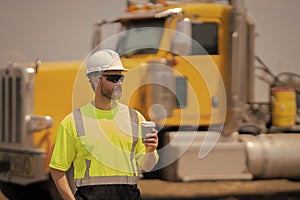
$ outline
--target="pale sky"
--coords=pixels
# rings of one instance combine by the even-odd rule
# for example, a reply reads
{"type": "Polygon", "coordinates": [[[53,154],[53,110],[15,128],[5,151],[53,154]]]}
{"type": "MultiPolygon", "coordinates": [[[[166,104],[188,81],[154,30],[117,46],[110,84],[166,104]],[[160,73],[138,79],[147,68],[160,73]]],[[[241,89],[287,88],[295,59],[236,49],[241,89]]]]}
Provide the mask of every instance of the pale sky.
{"type": "MultiPolygon", "coordinates": [[[[86,1],[80,0],[27,0],[23,1],[17,0],[0,0],[0,65],[6,65],[8,61],[21,62],[31,62],[38,58],[45,61],[82,60],[90,50],[93,27],[94,22],[99,22],[104,19],[110,19],[121,16],[126,6],[126,1],[122,0],[90,0],[86,1]]],[[[298,11],[300,4],[300,0],[245,0],[246,8],[250,11],[256,22],[256,30],[257,36],[255,46],[256,54],[260,56],[271,69],[275,75],[283,71],[295,72],[300,74],[299,60],[300,54],[298,48],[300,45],[300,23],[298,11]]],[[[259,92],[258,99],[264,99],[268,91],[268,86],[259,84],[256,88],[259,92]]]]}

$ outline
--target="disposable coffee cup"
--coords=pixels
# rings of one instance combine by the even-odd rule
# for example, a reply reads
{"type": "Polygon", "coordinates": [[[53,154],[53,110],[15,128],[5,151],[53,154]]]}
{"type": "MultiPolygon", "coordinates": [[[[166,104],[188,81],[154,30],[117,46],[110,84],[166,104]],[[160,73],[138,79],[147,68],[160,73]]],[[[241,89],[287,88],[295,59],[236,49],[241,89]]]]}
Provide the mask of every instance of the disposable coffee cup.
{"type": "Polygon", "coordinates": [[[155,122],[151,121],[143,121],[142,123],[141,121],[142,133],[142,137],[143,139],[148,137],[145,135],[148,133],[151,133],[153,128],[155,128],[155,122]]]}

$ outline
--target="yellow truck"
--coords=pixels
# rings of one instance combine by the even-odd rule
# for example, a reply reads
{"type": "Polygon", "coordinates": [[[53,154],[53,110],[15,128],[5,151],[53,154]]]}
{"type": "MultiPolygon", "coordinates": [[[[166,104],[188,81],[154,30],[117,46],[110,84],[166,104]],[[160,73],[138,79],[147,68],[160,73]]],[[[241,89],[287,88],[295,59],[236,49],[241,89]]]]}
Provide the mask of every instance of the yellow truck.
{"type": "MultiPolygon", "coordinates": [[[[128,5],[127,12],[120,18],[95,24],[92,51],[102,48],[114,49],[120,54],[125,67],[131,69],[126,75],[123,86],[124,90],[121,101],[140,111],[149,120],[155,121],[159,134],[159,162],[152,173],[142,173],[145,179],[150,176],[171,181],[212,180],[250,180],[256,178],[300,178],[300,158],[298,154],[300,150],[300,130],[298,126],[299,108],[299,82],[290,80],[299,80],[297,75],[291,75],[273,82],[270,88],[270,102],[255,102],[253,96],[254,66],[255,56],[254,52],[255,22],[245,8],[242,0],[222,1],[199,1],[190,3],[186,1],[165,1],[143,4],[133,3],[128,5]],[[121,30],[113,35],[108,27],[113,24],[121,30]],[[108,30],[110,37],[103,37],[108,30]]],[[[64,116],[93,98],[93,93],[84,74],[85,59],[80,61],[35,63],[31,65],[20,65],[12,63],[0,69],[0,189],[9,199],[33,199],[32,192],[38,198],[60,199],[49,175],[48,165],[54,143],[58,125],[64,116]]]]}

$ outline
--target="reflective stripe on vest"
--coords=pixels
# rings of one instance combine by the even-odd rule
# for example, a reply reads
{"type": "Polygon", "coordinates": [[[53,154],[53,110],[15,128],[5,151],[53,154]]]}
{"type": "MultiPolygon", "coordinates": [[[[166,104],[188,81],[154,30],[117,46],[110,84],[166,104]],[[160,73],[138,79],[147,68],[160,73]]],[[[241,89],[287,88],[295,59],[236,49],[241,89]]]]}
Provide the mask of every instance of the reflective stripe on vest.
{"type": "Polygon", "coordinates": [[[77,187],[90,185],[105,184],[137,184],[139,179],[138,176],[99,176],[91,177],[89,176],[89,172],[90,160],[86,160],[86,168],[85,177],[81,179],[77,179],[75,180],[75,184],[77,187]]]}
{"type": "MultiPolygon", "coordinates": [[[[132,131],[132,145],[130,155],[131,169],[132,167],[133,176],[100,176],[90,177],[89,175],[90,161],[86,159],[86,171],[84,177],[81,179],[77,179],[76,178],[75,183],[77,187],[87,185],[93,185],[101,183],[102,184],[137,184],[138,180],[138,173],[136,169],[135,171],[134,154],[134,150],[138,141],[138,116],[135,110],[131,108],[129,108],[130,119],[131,123],[132,131]]],[[[78,137],[86,135],[85,134],[84,125],[82,116],[81,111],[80,109],[77,109],[73,111],[74,120],[77,133],[78,137]]]]}
{"type": "Polygon", "coordinates": [[[134,168],[134,164],[136,163],[133,163],[134,154],[134,150],[136,145],[138,141],[138,118],[137,114],[135,110],[131,108],[129,108],[129,112],[131,121],[132,132],[133,138],[130,156],[131,165],[132,167],[132,171],[136,177],[138,175],[134,168]]]}
{"type": "Polygon", "coordinates": [[[76,109],[73,113],[75,124],[77,132],[78,137],[83,136],[85,135],[83,121],[81,113],[81,110],[80,109],[76,109]]]}

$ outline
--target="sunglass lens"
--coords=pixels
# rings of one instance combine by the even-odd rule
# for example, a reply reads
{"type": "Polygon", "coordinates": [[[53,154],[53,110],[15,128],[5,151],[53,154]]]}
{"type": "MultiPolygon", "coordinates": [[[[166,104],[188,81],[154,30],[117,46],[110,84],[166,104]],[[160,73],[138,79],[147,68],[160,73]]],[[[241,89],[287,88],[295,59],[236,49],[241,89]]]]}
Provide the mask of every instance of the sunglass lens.
{"type": "Polygon", "coordinates": [[[117,83],[119,80],[123,81],[124,79],[124,75],[106,75],[107,80],[113,82],[113,83],[117,83]]]}

